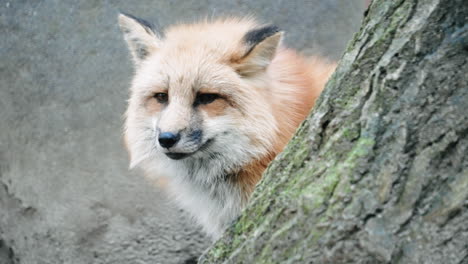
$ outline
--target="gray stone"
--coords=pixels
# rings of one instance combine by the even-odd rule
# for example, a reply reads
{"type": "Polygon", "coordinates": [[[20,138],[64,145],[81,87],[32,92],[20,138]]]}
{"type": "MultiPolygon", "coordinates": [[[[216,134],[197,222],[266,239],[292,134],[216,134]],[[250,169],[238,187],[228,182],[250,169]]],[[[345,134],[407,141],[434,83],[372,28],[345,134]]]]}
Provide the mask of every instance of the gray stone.
{"type": "Polygon", "coordinates": [[[362,1],[339,0],[269,1],[216,1],[212,0],[190,1],[62,1],[55,0],[31,1],[4,1],[0,2],[0,251],[0,263],[189,263],[194,261],[209,244],[196,225],[184,214],[167,201],[163,193],[142,177],[141,172],[129,172],[126,152],[122,142],[122,118],[126,105],[127,92],[133,70],[128,52],[117,26],[117,13],[121,10],[158,23],[162,27],[180,21],[187,21],[206,16],[255,14],[266,22],[272,22],[286,31],[286,43],[308,54],[319,53],[334,59],[339,58],[347,41],[358,28],[364,7],[362,1]]]}

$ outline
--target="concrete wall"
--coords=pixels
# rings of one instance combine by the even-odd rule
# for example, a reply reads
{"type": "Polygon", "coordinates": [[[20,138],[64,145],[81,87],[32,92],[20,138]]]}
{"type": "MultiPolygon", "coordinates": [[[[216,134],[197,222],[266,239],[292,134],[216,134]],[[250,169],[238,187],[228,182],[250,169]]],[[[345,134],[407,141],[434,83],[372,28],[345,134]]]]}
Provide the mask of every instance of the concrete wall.
{"type": "Polygon", "coordinates": [[[274,23],[286,31],[286,43],[307,53],[319,53],[338,60],[347,41],[358,28],[364,8],[362,0],[246,1],[216,0],[182,1],[124,1],[2,0],[0,4],[0,263],[192,263],[209,243],[184,213],[177,209],[137,171],[129,172],[127,158],[121,139],[122,116],[125,110],[128,85],[131,79],[132,69],[128,52],[117,26],[117,13],[121,10],[158,23],[163,26],[179,21],[189,21],[199,17],[226,14],[253,14],[265,21],[274,23]]]}

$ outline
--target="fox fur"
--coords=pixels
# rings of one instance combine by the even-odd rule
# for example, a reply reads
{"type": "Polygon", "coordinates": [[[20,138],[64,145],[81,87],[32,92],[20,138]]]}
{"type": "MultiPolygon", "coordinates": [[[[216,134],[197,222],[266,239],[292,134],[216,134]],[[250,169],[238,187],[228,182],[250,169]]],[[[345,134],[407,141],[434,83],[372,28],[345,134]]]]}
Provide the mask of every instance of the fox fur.
{"type": "Polygon", "coordinates": [[[130,167],[140,166],[150,179],[163,179],[167,189],[181,207],[190,213],[213,238],[219,237],[223,231],[240,213],[269,163],[282,150],[299,125],[306,118],[336,65],[318,57],[304,58],[281,44],[283,33],[273,26],[260,24],[251,18],[228,18],[171,26],[161,36],[148,22],[130,15],[120,14],[119,23],[133,58],[136,70],[131,86],[124,132],[125,141],[130,155],[130,167]],[[170,135],[173,146],[162,145],[162,134],[170,135]]]}

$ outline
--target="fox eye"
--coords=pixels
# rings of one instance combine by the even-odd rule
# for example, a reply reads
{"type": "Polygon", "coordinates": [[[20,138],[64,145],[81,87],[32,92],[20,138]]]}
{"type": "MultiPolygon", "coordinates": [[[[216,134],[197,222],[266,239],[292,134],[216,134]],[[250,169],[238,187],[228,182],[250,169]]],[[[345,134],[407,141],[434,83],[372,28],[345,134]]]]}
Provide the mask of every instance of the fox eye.
{"type": "Polygon", "coordinates": [[[221,97],[217,94],[214,94],[206,93],[204,94],[198,94],[195,100],[194,104],[195,106],[200,105],[210,104],[211,103],[221,97]]]}
{"type": "Polygon", "coordinates": [[[154,93],[154,98],[160,103],[167,103],[168,101],[168,94],[166,93],[156,93],[155,95],[154,93]]]}

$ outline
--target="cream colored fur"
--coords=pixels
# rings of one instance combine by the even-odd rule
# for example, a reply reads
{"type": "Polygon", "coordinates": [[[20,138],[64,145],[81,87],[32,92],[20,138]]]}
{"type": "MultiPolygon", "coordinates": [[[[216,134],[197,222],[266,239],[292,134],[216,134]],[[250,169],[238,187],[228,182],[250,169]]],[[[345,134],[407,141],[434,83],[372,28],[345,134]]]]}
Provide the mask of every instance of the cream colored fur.
{"type": "Polygon", "coordinates": [[[299,124],[306,116],[335,66],[315,57],[310,62],[281,46],[282,32],[266,31],[269,35],[256,43],[246,42],[246,34],[263,26],[252,19],[230,18],[174,26],[167,29],[163,38],[130,16],[120,15],[119,22],[135,63],[136,71],[132,84],[125,124],[125,139],[131,158],[130,167],[141,166],[148,177],[156,179],[164,177],[169,191],[179,205],[190,213],[213,238],[219,237],[222,232],[239,214],[266,166],[283,148],[299,124]],[[182,131],[180,141],[168,150],[158,145],[158,136],[161,131],[182,131]],[[194,105],[197,96],[204,93],[219,94],[223,97],[209,104],[198,106],[194,105]],[[166,156],[167,152],[190,153],[189,157],[179,160],[173,160],[166,156]],[[158,93],[167,93],[169,102],[165,104],[159,104],[153,96],[158,93]],[[202,136],[194,141],[193,131],[202,131],[202,136]]]}

